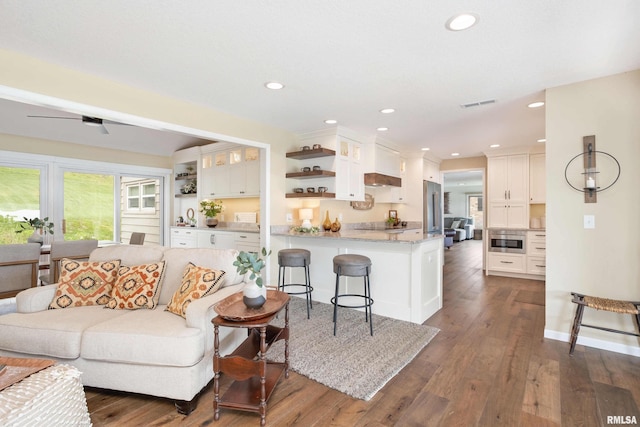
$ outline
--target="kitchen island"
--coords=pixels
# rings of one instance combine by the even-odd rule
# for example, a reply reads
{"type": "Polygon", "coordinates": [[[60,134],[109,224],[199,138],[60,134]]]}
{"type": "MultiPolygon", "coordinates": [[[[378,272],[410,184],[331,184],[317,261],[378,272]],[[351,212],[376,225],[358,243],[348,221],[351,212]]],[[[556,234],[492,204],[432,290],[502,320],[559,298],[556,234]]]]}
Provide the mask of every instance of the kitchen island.
{"type": "MultiPolygon", "coordinates": [[[[335,292],[335,275],[333,271],[333,257],[340,254],[357,254],[369,257],[373,263],[370,275],[371,291],[374,302],[372,309],[375,314],[420,324],[442,308],[442,271],[444,255],[443,235],[423,234],[422,230],[346,230],[335,233],[331,232],[309,233],[293,232],[271,229],[271,248],[274,255],[270,275],[270,283],[276,286],[278,278],[277,253],[280,249],[293,248],[308,249],[311,253],[310,274],[314,301],[329,303],[335,292]]],[[[362,277],[347,277],[341,279],[341,293],[362,293],[362,277]]],[[[302,269],[287,269],[287,283],[303,283],[304,279],[302,269]]]]}

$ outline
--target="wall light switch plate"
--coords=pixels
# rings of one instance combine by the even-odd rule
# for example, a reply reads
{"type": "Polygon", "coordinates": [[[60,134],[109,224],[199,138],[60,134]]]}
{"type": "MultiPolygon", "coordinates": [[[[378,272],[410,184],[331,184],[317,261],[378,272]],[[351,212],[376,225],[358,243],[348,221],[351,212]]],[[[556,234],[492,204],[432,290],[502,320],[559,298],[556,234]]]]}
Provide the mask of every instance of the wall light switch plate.
{"type": "Polygon", "coordinates": [[[584,228],[587,229],[594,229],[595,227],[595,216],[593,215],[584,215],[584,228]]]}
{"type": "Polygon", "coordinates": [[[286,221],[287,223],[291,223],[293,220],[292,213],[287,213],[286,216],[286,221]]]}

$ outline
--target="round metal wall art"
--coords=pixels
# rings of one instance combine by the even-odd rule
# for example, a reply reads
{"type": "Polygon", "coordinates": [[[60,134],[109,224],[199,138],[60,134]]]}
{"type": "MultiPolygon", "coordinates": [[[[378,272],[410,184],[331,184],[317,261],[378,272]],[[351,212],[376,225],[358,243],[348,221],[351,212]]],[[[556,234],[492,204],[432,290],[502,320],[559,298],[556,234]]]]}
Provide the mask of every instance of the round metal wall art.
{"type": "Polygon", "coordinates": [[[590,152],[583,152],[578,154],[569,161],[565,168],[565,179],[569,186],[578,191],[584,193],[592,191],[602,192],[615,184],[619,178],[621,173],[621,168],[620,164],[615,157],[608,153],[595,150],[590,152]],[[595,188],[585,188],[584,181],[585,169],[583,165],[584,161],[583,157],[596,153],[604,156],[598,157],[599,164],[597,168],[601,170],[596,173],[604,179],[599,180],[600,185],[595,188]],[[610,165],[615,165],[615,169],[611,171],[608,167],[602,165],[603,160],[610,165]],[[604,174],[602,171],[608,171],[604,174]]]}

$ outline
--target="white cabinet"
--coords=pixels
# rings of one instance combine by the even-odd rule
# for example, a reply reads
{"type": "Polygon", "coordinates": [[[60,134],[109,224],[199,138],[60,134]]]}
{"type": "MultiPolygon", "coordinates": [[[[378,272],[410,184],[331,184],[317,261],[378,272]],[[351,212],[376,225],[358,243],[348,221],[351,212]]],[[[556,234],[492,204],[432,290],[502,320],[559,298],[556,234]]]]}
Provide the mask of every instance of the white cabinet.
{"type": "Polygon", "coordinates": [[[439,164],[433,161],[427,159],[423,159],[423,179],[432,182],[441,183],[440,174],[440,169],[439,164]]]}
{"type": "Polygon", "coordinates": [[[234,240],[235,244],[235,248],[240,251],[251,252],[259,252],[260,248],[260,238],[259,234],[255,233],[243,233],[239,232],[234,234],[236,235],[234,240]]]}
{"type": "Polygon", "coordinates": [[[207,230],[198,230],[197,234],[198,236],[198,248],[235,249],[235,242],[234,233],[230,232],[207,230]]]}
{"type": "Polygon", "coordinates": [[[400,157],[399,162],[399,166],[400,174],[398,175],[401,179],[401,187],[390,186],[376,189],[376,201],[380,203],[406,203],[406,166],[406,159],[400,157]]]}
{"type": "Polygon", "coordinates": [[[225,198],[248,197],[258,197],[260,189],[260,172],[259,149],[255,147],[236,147],[231,149],[203,153],[201,161],[202,165],[201,190],[203,198],[225,198]]]}
{"type": "Polygon", "coordinates": [[[336,194],[335,198],[339,200],[360,201],[364,201],[364,176],[362,166],[362,144],[358,142],[339,136],[338,143],[338,148],[336,151],[336,194]]]}
{"type": "Polygon", "coordinates": [[[546,231],[529,231],[527,234],[527,273],[535,275],[546,275],[546,231]]]}
{"type": "Polygon", "coordinates": [[[546,203],[546,177],[545,154],[530,154],[529,187],[530,204],[541,204],[546,203]]]}
{"type": "Polygon", "coordinates": [[[492,252],[488,252],[487,261],[487,269],[491,271],[510,273],[517,273],[522,274],[526,272],[526,262],[525,255],[517,254],[498,253],[492,252]]]}
{"type": "Polygon", "coordinates": [[[198,247],[198,241],[197,232],[194,228],[180,227],[171,228],[171,247],[176,248],[194,248],[198,247]]]}
{"type": "Polygon", "coordinates": [[[528,228],[528,203],[529,164],[527,154],[489,157],[488,162],[488,228],[528,228]]]}

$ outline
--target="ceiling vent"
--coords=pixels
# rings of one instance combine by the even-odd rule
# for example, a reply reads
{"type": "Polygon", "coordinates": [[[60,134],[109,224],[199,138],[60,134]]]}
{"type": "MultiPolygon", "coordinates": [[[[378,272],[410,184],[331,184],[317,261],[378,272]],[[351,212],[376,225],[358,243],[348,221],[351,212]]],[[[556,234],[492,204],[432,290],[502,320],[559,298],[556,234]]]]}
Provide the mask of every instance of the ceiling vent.
{"type": "Polygon", "coordinates": [[[494,99],[490,99],[492,100],[487,100],[470,103],[466,104],[462,104],[460,105],[462,109],[477,107],[483,106],[495,103],[497,101],[494,99]]]}

